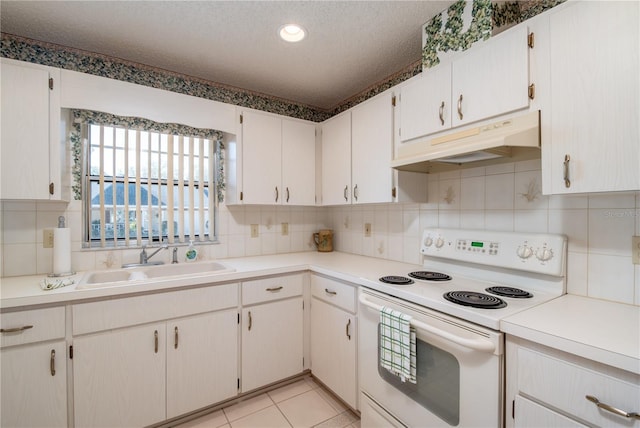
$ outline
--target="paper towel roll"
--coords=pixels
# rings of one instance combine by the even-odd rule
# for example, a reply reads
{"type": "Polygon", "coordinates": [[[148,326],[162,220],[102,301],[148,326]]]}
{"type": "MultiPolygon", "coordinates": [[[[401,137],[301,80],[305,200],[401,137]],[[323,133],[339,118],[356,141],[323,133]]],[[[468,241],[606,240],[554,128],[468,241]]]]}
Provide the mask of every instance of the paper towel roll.
{"type": "Polygon", "coordinates": [[[57,275],[71,273],[71,249],[70,228],[55,228],[53,231],[53,274],[57,275]]]}

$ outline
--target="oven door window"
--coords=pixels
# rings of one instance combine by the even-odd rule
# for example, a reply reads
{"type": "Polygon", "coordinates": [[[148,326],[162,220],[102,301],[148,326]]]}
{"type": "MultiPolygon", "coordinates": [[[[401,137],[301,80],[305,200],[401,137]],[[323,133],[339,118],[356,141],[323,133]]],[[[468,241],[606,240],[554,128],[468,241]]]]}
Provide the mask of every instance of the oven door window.
{"type": "Polygon", "coordinates": [[[458,425],[460,416],[460,368],[458,360],[452,354],[423,341],[417,338],[416,343],[416,364],[417,380],[416,384],[408,382],[402,382],[398,376],[392,374],[380,365],[380,325],[378,325],[378,373],[383,379],[416,402],[452,426],[458,425]]]}

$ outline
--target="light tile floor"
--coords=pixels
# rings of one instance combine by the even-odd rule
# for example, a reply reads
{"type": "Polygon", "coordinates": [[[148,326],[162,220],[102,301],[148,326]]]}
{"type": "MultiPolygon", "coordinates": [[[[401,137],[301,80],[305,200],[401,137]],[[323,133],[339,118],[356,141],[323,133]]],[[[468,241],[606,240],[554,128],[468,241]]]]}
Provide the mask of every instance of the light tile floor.
{"type": "Polygon", "coordinates": [[[360,422],[359,417],[336,399],[310,377],[306,377],[296,382],[219,410],[189,422],[177,426],[176,428],[260,428],[264,427],[283,428],[289,427],[300,428],[306,427],[329,428],[360,428],[360,422]]]}

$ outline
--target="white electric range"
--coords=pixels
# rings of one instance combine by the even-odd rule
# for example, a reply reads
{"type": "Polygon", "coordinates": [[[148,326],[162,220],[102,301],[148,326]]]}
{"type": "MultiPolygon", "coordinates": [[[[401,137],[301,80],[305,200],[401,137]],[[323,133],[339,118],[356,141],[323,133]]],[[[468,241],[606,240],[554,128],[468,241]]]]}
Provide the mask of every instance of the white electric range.
{"type": "Polygon", "coordinates": [[[504,335],[499,330],[500,319],[563,295],[566,290],[566,263],[567,241],[563,235],[516,233],[450,229],[428,229],[423,232],[420,252],[424,255],[423,269],[413,272],[372,272],[361,280],[364,286],[359,293],[359,355],[362,426],[462,426],[490,426],[499,427],[504,425],[504,335]],[[417,384],[404,382],[381,367],[377,358],[378,350],[380,310],[384,307],[390,307],[409,315],[417,337],[417,384]]]}

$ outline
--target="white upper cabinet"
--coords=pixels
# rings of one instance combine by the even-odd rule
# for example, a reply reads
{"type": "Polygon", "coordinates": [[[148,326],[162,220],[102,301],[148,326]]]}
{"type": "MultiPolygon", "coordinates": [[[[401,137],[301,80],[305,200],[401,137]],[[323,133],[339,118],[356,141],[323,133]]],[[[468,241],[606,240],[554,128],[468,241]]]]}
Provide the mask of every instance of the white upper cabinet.
{"type": "Polygon", "coordinates": [[[315,124],[293,120],[282,119],[282,186],[283,190],[282,203],[288,205],[300,205],[311,206],[316,204],[315,190],[316,170],[316,159],[315,124]]]}
{"type": "Polygon", "coordinates": [[[401,88],[400,102],[402,109],[400,117],[400,135],[402,142],[451,128],[451,66],[449,62],[430,69],[401,88]]]}
{"type": "Polygon", "coordinates": [[[545,141],[543,132],[543,151],[550,150],[550,156],[544,156],[543,169],[543,192],[549,194],[640,190],[640,102],[639,55],[640,49],[639,2],[616,2],[581,2],[571,3],[550,14],[550,60],[551,64],[550,121],[542,126],[548,126],[549,141],[545,141]]]}
{"type": "Polygon", "coordinates": [[[55,200],[62,200],[68,198],[68,194],[64,194],[61,184],[61,176],[65,151],[64,140],[60,134],[60,102],[59,95],[60,71],[54,68],[5,59],[1,59],[1,128],[0,149],[2,153],[1,160],[1,174],[0,199],[55,200]]]}
{"type": "Polygon", "coordinates": [[[392,202],[393,171],[390,166],[393,152],[393,116],[392,93],[388,91],[383,94],[360,104],[352,109],[351,118],[351,146],[352,160],[351,164],[352,184],[352,200],[353,204],[392,202]]]}
{"type": "Polygon", "coordinates": [[[283,205],[315,205],[315,124],[280,117],[280,116],[252,111],[243,111],[242,119],[242,202],[246,204],[283,205]]]}
{"type": "Polygon", "coordinates": [[[351,203],[351,111],[347,111],[328,120],[322,124],[322,201],[323,205],[339,205],[351,203]]]}
{"type": "Polygon", "coordinates": [[[401,87],[400,102],[401,107],[399,136],[401,143],[456,127],[516,111],[529,108],[529,52],[527,27],[523,25],[505,32],[485,42],[462,53],[451,61],[424,71],[421,76],[401,87]]]}
{"type": "Polygon", "coordinates": [[[471,49],[452,62],[452,127],[458,126],[518,110],[528,108],[529,104],[528,90],[529,78],[529,49],[527,40],[528,32],[526,27],[522,26],[497,36],[479,47],[471,49]]]}

